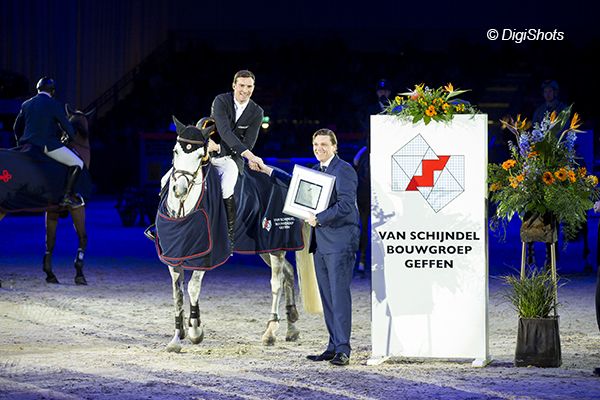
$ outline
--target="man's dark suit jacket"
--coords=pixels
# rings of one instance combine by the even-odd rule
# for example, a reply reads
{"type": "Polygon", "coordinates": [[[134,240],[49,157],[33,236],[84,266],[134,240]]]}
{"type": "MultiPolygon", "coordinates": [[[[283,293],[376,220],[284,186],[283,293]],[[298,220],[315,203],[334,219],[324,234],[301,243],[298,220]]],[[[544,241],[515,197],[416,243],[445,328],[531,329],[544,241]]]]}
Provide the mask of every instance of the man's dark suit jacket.
{"type": "Polygon", "coordinates": [[[256,142],[264,114],[263,109],[259,106],[251,99],[237,122],[234,102],[233,92],[217,95],[212,104],[211,116],[215,119],[218,133],[221,139],[221,156],[230,155],[236,163],[241,174],[243,171],[243,166],[244,162],[240,154],[247,150],[252,150],[256,142]]]}
{"type": "Polygon", "coordinates": [[[15,121],[13,129],[20,144],[28,143],[42,148],[47,147],[49,152],[63,146],[59,139],[60,127],[73,139],[75,134],[74,129],[68,120],[64,109],[60,102],[43,93],[41,93],[22,103],[20,111],[15,121]]]}
{"type": "MultiPolygon", "coordinates": [[[[357,175],[353,167],[348,163],[342,160],[336,154],[325,172],[336,177],[335,185],[329,203],[328,208],[316,215],[319,225],[313,232],[315,236],[314,242],[311,237],[311,252],[318,248],[321,253],[325,254],[349,252],[353,253],[357,251],[358,247],[360,231],[359,226],[359,216],[356,203],[357,175]]],[[[289,183],[291,176],[275,168],[272,174],[273,178],[289,183]]],[[[318,171],[320,164],[316,164],[313,168],[318,171]]]]}

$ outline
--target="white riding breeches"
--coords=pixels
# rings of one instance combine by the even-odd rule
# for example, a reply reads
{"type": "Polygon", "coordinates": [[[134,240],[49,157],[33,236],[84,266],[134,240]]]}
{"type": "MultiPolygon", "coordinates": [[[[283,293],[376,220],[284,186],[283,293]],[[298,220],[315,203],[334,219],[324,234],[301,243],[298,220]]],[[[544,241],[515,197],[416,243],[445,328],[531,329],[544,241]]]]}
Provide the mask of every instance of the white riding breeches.
{"type": "Polygon", "coordinates": [[[83,168],[83,160],[80,158],[73,152],[69,149],[67,147],[63,146],[51,151],[48,151],[47,146],[44,146],[44,153],[48,156],[56,161],[68,166],[78,166],[79,168],[83,168]]]}
{"type": "Polygon", "coordinates": [[[221,181],[222,193],[222,197],[225,199],[230,197],[234,194],[234,190],[237,180],[239,172],[237,165],[233,159],[229,156],[222,157],[216,158],[211,158],[211,162],[216,169],[219,175],[221,181]]]}

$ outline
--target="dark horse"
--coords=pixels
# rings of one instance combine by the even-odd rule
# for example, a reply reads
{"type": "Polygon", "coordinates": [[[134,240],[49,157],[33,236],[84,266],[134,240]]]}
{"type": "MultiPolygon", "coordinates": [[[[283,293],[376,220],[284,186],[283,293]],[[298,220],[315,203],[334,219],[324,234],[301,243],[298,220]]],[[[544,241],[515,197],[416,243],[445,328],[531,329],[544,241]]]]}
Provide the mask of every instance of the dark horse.
{"type": "MultiPolygon", "coordinates": [[[[61,197],[67,173],[67,167],[49,158],[39,149],[28,145],[10,149],[0,149],[0,220],[8,213],[45,211],[46,231],[45,243],[46,251],[43,260],[43,270],[46,274],[46,282],[56,284],[60,283],[52,270],[52,254],[56,240],[56,231],[59,218],[71,215],[78,238],[78,246],[77,253],[74,263],[76,274],[74,280],[77,285],[88,285],[83,272],[84,256],[87,245],[87,236],[85,224],[85,207],[71,208],[58,207],[58,203],[61,197]]],[[[85,198],[89,197],[91,189],[91,183],[88,171],[90,160],[90,153],[88,123],[88,119],[93,112],[83,113],[66,106],[67,115],[76,132],[75,138],[68,146],[78,154],[84,162],[85,167],[78,181],[75,189],[85,198]]]]}

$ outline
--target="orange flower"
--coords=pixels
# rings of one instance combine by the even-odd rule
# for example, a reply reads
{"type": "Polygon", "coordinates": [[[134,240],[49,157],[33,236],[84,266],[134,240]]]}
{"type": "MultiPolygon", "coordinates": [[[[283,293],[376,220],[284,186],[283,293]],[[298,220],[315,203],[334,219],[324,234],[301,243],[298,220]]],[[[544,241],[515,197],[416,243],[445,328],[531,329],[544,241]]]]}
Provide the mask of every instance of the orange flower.
{"type": "Polygon", "coordinates": [[[559,170],[554,173],[554,175],[557,179],[561,181],[565,181],[567,178],[567,172],[565,168],[560,168],[559,170]]]}
{"type": "Polygon", "coordinates": [[[569,179],[571,183],[575,183],[576,181],[576,173],[571,170],[570,169],[567,173],[569,179]]]}
{"type": "Polygon", "coordinates": [[[448,83],[444,88],[446,91],[450,93],[454,91],[453,85],[450,83],[448,83]]]}
{"type": "Polygon", "coordinates": [[[542,178],[543,182],[548,185],[552,184],[554,182],[554,178],[551,172],[547,171],[543,174],[542,178]]]}
{"type": "Polygon", "coordinates": [[[515,166],[516,165],[516,161],[512,159],[510,159],[503,162],[502,167],[504,170],[508,170],[515,166]]]}
{"type": "Polygon", "coordinates": [[[572,120],[570,124],[570,129],[572,130],[576,130],[580,127],[582,122],[581,121],[577,112],[575,112],[573,116],[572,120]]]}
{"type": "Polygon", "coordinates": [[[522,174],[520,174],[515,177],[515,178],[518,182],[522,182],[524,179],[524,175],[522,174]]]}
{"type": "Polygon", "coordinates": [[[535,151],[533,151],[529,153],[527,157],[530,158],[531,158],[535,157],[539,155],[539,152],[535,151]]]}
{"type": "Polygon", "coordinates": [[[584,177],[586,176],[587,172],[587,171],[586,167],[580,167],[578,170],[578,172],[579,176],[583,178],[584,177]]]}
{"type": "Polygon", "coordinates": [[[509,177],[510,186],[514,188],[518,188],[517,187],[519,183],[517,179],[518,178],[513,177],[509,177]]]}
{"type": "Polygon", "coordinates": [[[556,111],[552,111],[552,113],[550,115],[550,122],[553,123],[556,121],[557,115],[556,111]]]}
{"type": "Polygon", "coordinates": [[[432,105],[431,105],[425,110],[426,115],[431,116],[429,117],[437,115],[437,113],[434,106],[432,105]]]}

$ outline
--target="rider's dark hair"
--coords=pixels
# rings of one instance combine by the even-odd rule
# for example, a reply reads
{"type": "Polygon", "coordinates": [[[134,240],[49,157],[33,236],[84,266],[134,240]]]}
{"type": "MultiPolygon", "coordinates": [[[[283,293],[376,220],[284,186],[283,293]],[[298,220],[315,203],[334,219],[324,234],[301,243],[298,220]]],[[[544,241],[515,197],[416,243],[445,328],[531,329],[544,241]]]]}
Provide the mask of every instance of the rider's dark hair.
{"type": "Polygon", "coordinates": [[[235,73],[233,80],[233,84],[235,85],[238,78],[252,78],[254,82],[255,80],[256,82],[255,76],[251,71],[247,70],[241,70],[235,73]]]}

